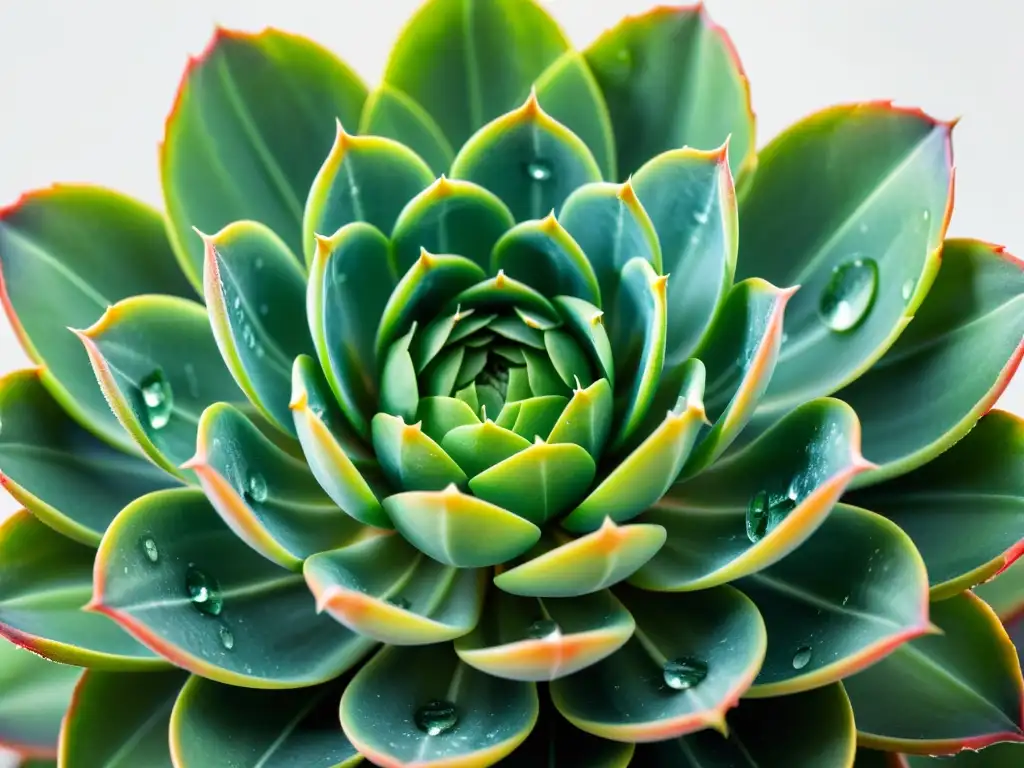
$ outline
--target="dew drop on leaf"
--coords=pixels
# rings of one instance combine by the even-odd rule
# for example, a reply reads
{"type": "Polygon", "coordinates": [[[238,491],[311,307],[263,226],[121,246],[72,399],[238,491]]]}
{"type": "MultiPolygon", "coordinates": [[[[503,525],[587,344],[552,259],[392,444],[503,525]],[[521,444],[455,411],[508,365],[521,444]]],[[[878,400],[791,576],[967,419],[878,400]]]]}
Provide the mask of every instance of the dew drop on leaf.
{"type": "Polygon", "coordinates": [[[547,637],[560,631],[558,624],[552,620],[548,619],[540,619],[532,623],[526,631],[527,637],[533,639],[542,639],[547,637]]]}
{"type": "Polygon", "coordinates": [[[147,421],[152,429],[159,430],[166,426],[169,421],[173,405],[173,399],[170,385],[162,371],[158,369],[149,374],[141,380],[139,385],[147,421]]]}
{"type": "Polygon", "coordinates": [[[185,580],[186,593],[194,606],[202,613],[215,616],[220,614],[223,609],[223,600],[219,586],[215,579],[199,569],[194,565],[190,564],[186,573],[185,580]]]}
{"type": "Polygon", "coordinates": [[[551,166],[547,161],[540,159],[536,159],[526,164],[525,169],[526,173],[531,180],[538,182],[545,182],[551,179],[553,172],[551,166]]]}
{"type": "Polygon", "coordinates": [[[708,671],[708,664],[703,660],[689,655],[664,662],[663,668],[663,678],[665,683],[669,688],[679,691],[690,689],[698,685],[706,678],[708,671]]]}
{"type": "Polygon", "coordinates": [[[248,477],[246,484],[245,494],[253,501],[257,503],[262,503],[266,501],[268,497],[268,487],[265,479],[260,473],[251,473],[248,477]]]}
{"type": "Polygon", "coordinates": [[[748,503],[746,515],[746,532],[750,541],[756,543],[766,534],[769,520],[769,496],[767,492],[762,490],[755,494],[748,503]]]}
{"type": "Polygon", "coordinates": [[[218,631],[220,641],[223,647],[227,650],[233,649],[235,642],[233,634],[227,627],[221,626],[218,631]]]}
{"type": "Polygon", "coordinates": [[[878,264],[871,258],[857,258],[835,267],[830,278],[823,291],[819,303],[819,313],[824,323],[834,332],[846,332],[858,326],[867,316],[875,300],[878,283],[878,264]]]}
{"type": "Polygon", "coordinates": [[[157,563],[159,559],[159,550],[155,539],[147,536],[143,538],[142,543],[143,552],[151,563],[157,563]]]}
{"type": "Polygon", "coordinates": [[[807,646],[803,646],[798,648],[793,658],[792,663],[794,669],[799,670],[807,666],[811,659],[812,655],[812,649],[807,646]]]}
{"type": "Polygon", "coordinates": [[[458,722],[458,713],[455,704],[449,701],[436,699],[431,701],[417,709],[414,715],[414,720],[417,727],[429,736],[438,736],[454,728],[458,722]]]}
{"type": "Polygon", "coordinates": [[[904,282],[901,291],[901,296],[904,301],[909,301],[913,294],[916,283],[916,281],[912,278],[904,282]]]}

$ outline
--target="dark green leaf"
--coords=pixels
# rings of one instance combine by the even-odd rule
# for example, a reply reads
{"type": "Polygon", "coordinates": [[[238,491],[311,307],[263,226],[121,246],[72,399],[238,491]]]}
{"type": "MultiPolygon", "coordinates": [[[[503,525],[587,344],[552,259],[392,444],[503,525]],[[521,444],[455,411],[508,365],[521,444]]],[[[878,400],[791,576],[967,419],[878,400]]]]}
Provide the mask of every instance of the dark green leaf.
{"type": "Polygon", "coordinates": [[[635,744],[618,742],[598,738],[580,730],[569,723],[555,710],[548,696],[540,696],[540,713],[537,723],[527,740],[509,756],[495,765],[499,768],[536,768],[543,765],[568,766],[584,766],[588,768],[627,768],[634,754],[635,744]]]}
{"type": "Polygon", "coordinates": [[[978,585],[974,590],[976,594],[987,602],[997,613],[1001,619],[1006,623],[1024,615],[1024,558],[1019,558],[1004,571],[988,582],[978,585]]]}
{"type": "Polygon", "coordinates": [[[81,672],[79,668],[51,662],[0,638],[0,747],[16,750],[19,754],[28,758],[36,757],[41,760],[56,756],[58,737],[62,720],[81,672]]]}
{"type": "MultiPolygon", "coordinates": [[[[905,759],[907,768],[1016,768],[1024,758],[1024,745],[1017,743],[1005,742],[992,745],[978,751],[968,749],[950,757],[931,757],[912,755],[907,755],[905,759]]],[[[857,768],[861,768],[858,762],[857,768]]]]}

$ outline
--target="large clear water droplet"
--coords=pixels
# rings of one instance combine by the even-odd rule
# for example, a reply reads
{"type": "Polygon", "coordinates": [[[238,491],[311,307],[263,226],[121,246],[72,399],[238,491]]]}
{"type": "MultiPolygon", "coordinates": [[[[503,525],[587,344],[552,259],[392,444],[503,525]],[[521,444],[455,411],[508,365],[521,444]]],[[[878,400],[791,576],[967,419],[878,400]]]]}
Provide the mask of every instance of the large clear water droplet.
{"type": "Polygon", "coordinates": [[[830,279],[822,293],[819,303],[819,312],[824,323],[833,331],[842,332],[851,330],[857,326],[865,319],[873,304],[876,296],[878,283],[878,267],[876,262],[869,258],[859,258],[847,262],[835,268],[830,279]]]}
{"type": "Polygon", "coordinates": [[[541,639],[546,638],[560,631],[559,625],[551,619],[540,619],[532,623],[528,628],[526,632],[527,637],[533,639],[541,639]]]}
{"type": "Polygon", "coordinates": [[[698,685],[706,678],[708,671],[708,663],[696,657],[686,656],[667,661],[663,666],[663,678],[666,685],[670,688],[678,691],[690,689],[698,685]]]}
{"type": "Polygon", "coordinates": [[[170,418],[173,405],[173,398],[171,388],[162,371],[158,369],[149,374],[140,381],[139,387],[142,397],[146,419],[152,429],[159,430],[166,426],[170,418]]]}
{"type": "Polygon", "coordinates": [[[266,501],[268,497],[268,487],[265,479],[260,473],[251,473],[248,477],[246,484],[245,494],[253,501],[257,503],[262,503],[266,501]]]}
{"type": "Polygon", "coordinates": [[[764,537],[768,527],[770,506],[769,505],[769,494],[763,490],[756,493],[749,501],[746,513],[746,532],[750,541],[755,543],[764,537]]]}
{"type": "Polygon", "coordinates": [[[454,703],[444,700],[437,699],[431,701],[417,709],[414,715],[414,720],[417,727],[429,736],[438,736],[454,728],[458,722],[458,712],[454,703]]]}
{"type": "Polygon", "coordinates": [[[812,655],[812,649],[807,646],[803,646],[797,649],[792,661],[793,668],[797,670],[804,668],[810,662],[812,655]]]}
{"type": "Polygon", "coordinates": [[[905,302],[910,300],[913,294],[916,282],[912,277],[903,283],[901,290],[901,297],[905,302]]]}
{"type": "Polygon", "coordinates": [[[141,543],[143,551],[147,558],[152,563],[157,563],[159,559],[159,550],[156,541],[151,537],[148,536],[143,538],[141,543]]]}
{"type": "Polygon", "coordinates": [[[219,638],[222,645],[226,650],[232,650],[235,644],[235,640],[232,632],[226,626],[221,626],[218,631],[219,638]]]}
{"type": "Polygon", "coordinates": [[[536,182],[545,182],[551,179],[553,172],[551,165],[546,161],[542,159],[536,159],[527,163],[525,167],[526,173],[530,179],[536,182]]]}
{"type": "Polygon", "coordinates": [[[189,565],[185,579],[186,593],[195,607],[202,613],[215,616],[220,614],[223,609],[223,598],[220,592],[219,585],[215,579],[193,565],[189,565]]]}

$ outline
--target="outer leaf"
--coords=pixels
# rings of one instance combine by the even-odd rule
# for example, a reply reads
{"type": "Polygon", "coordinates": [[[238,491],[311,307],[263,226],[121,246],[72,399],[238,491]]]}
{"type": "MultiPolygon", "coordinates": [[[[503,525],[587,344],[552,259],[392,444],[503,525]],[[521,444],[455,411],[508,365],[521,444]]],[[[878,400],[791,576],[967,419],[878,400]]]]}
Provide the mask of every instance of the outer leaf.
{"type": "Polygon", "coordinates": [[[71,419],[43,386],[40,371],[21,371],[9,374],[0,380],[0,483],[13,497],[54,530],[81,543],[96,546],[109,523],[123,506],[139,495],[178,484],[147,461],[114,450],[71,419]]]}
{"type": "Polygon", "coordinates": [[[440,445],[423,432],[420,424],[407,425],[399,418],[381,413],[373,418],[373,436],[374,448],[382,469],[392,486],[406,490],[419,490],[438,491],[451,484],[464,485],[467,479],[465,474],[440,445]]]}
{"type": "Polygon", "coordinates": [[[1022,679],[1017,654],[994,612],[970,592],[930,605],[931,618],[944,634],[920,638],[902,647],[883,660],[844,681],[854,707],[861,744],[873,748],[934,755],[956,752],[964,748],[977,749],[999,741],[1024,741],[1022,725],[1022,679]]]}
{"type": "Polygon", "coordinates": [[[401,90],[426,109],[437,123],[453,147],[461,147],[478,128],[512,108],[526,93],[535,79],[570,45],[554,21],[532,0],[493,0],[484,4],[461,0],[428,0],[408,21],[393,47],[384,75],[384,82],[401,90]]]}
{"type": "Polygon", "coordinates": [[[1024,745],[1006,742],[992,745],[979,751],[967,750],[950,757],[937,758],[913,755],[906,756],[906,765],[910,768],[1015,768],[1024,757],[1024,745]]]}
{"type": "Polygon", "coordinates": [[[546,761],[558,766],[585,766],[589,768],[628,768],[636,747],[631,743],[616,742],[598,738],[574,727],[558,714],[547,696],[541,696],[541,711],[537,723],[527,740],[509,756],[497,764],[501,768],[535,768],[546,761]]]}
{"type": "Polygon", "coordinates": [[[761,697],[786,695],[836,682],[874,663],[904,643],[929,632],[927,571],[910,538],[900,528],[879,515],[840,503],[829,514],[818,530],[801,546],[774,565],[735,583],[755,603],[764,619],[771,642],[757,681],[747,695],[761,697]]]}
{"type": "Polygon", "coordinates": [[[315,615],[303,576],[278,567],[239,541],[198,491],[182,489],[146,495],[125,508],[108,531],[96,557],[94,596],[89,608],[113,618],[131,634],[175,664],[200,676],[228,684],[259,688],[289,688],[309,686],[336,677],[359,660],[374,645],[372,641],[349,632],[328,617],[315,615]],[[206,588],[193,590],[211,606],[204,610],[193,604],[191,584],[206,588]],[[159,559],[153,563],[144,540],[152,540],[159,559]],[[224,603],[220,613],[211,610],[218,592],[224,603]]]}
{"type": "Polygon", "coordinates": [[[702,6],[690,7],[659,7],[641,15],[628,17],[595,41],[584,53],[608,104],[616,138],[619,179],[625,179],[651,157],[686,144],[707,150],[721,145],[727,137],[732,136],[732,166],[735,171],[754,162],[754,122],[747,80],[728,35],[708,18],[702,6]]]}
{"type": "Polygon", "coordinates": [[[260,691],[221,684],[195,676],[189,680],[175,704],[170,723],[170,748],[177,768],[206,768],[213,764],[229,765],[233,768],[350,768],[362,762],[362,757],[339,729],[337,721],[337,702],[345,681],[334,681],[320,686],[293,691],[260,691]]]}
{"type": "Polygon", "coordinates": [[[301,230],[305,198],[335,135],[332,122],[337,119],[354,128],[358,125],[367,91],[354,72],[327,51],[304,38],[269,29],[255,35],[219,29],[203,55],[189,64],[168,122],[160,159],[164,197],[171,221],[169,233],[183,267],[198,289],[202,282],[203,249],[190,231],[193,226],[216,232],[234,221],[245,219],[261,221],[280,235],[292,254],[302,254],[301,230]]]}
{"type": "Polygon", "coordinates": [[[1017,619],[1024,613],[1024,560],[1019,558],[1010,566],[991,580],[975,587],[974,592],[995,610],[1004,624],[1008,624],[1017,619]]]}
{"type": "Polygon", "coordinates": [[[132,768],[139,765],[148,768],[172,768],[167,732],[173,706],[188,675],[177,670],[141,675],[125,672],[106,672],[87,669],[78,682],[60,733],[59,758],[61,764],[86,768],[132,768]]]}
{"type": "Polygon", "coordinates": [[[725,712],[735,705],[754,678],[764,656],[766,641],[764,625],[753,604],[735,589],[724,587],[686,595],[658,595],[626,589],[619,595],[636,620],[636,634],[620,651],[577,675],[555,681],[550,689],[558,710],[577,727],[595,735],[620,741],[648,742],[669,739],[706,728],[725,729],[725,712]],[[665,681],[664,665],[683,656],[707,663],[707,677],[688,690],[673,690],[665,681]]]}
{"type": "Polygon", "coordinates": [[[909,474],[852,494],[850,502],[867,506],[891,519],[909,534],[924,558],[932,586],[933,600],[951,596],[992,577],[1012,564],[1024,551],[1024,481],[1020,469],[1024,456],[1024,420],[1005,411],[992,411],[962,440],[937,458],[909,474]]]}
{"type": "Polygon", "coordinates": [[[111,444],[135,453],[134,445],[111,412],[93,378],[86,353],[67,327],[82,328],[91,325],[109,305],[129,296],[157,292],[182,296],[193,294],[177,267],[165,234],[163,221],[157,212],[129,198],[94,187],[62,185],[26,194],[13,206],[0,210],[0,298],[9,322],[30,359],[46,368],[41,375],[43,383],[72,418],[111,444]]]}
{"type": "Polygon", "coordinates": [[[381,136],[392,139],[410,148],[423,159],[437,177],[447,172],[455,155],[455,151],[433,118],[418,104],[406,94],[394,87],[383,83],[368,98],[358,130],[359,134],[381,136]]]}
{"type": "Polygon", "coordinates": [[[272,422],[290,435],[294,428],[289,410],[291,365],[297,355],[314,351],[306,325],[295,321],[305,307],[306,281],[302,269],[283,241],[265,226],[248,221],[230,224],[213,236],[202,235],[206,248],[204,267],[205,295],[215,339],[228,369],[248,398],[272,422]]]}
{"type": "Polygon", "coordinates": [[[1024,356],[1024,264],[995,246],[971,240],[949,240],[944,244],[938,277],[909,326],[889,352],[868,372],[836,395],[856,408],[864,429],[865,453],[881,467],[859,478],[856,485],[867,485],[898,476],[925,464],[961,439],[1000,397],[1024,356]]]}
{"type": "Polygon", "coordinates": [[[107,618],[82,611],[92,591],[92,565],[96,550],[63,537],[22,510],[5,520],[0,530],[0,631],[5,638],[42,656],[62,663],[111,670],[152,670],[166,667],[167,663],[129,636],[107,618]]]}
{"type": "Polygon", "coordinates": [[[740,255],[737,277],[759,276],[777,285],[802,285],[787,307],[785,329],[788,336],[762,406],[766,418],[775,418],[799,403],[836,390],[863,374],[893,343],[918,307],[934,277],[951,202],[952,166],[949,123],[940,123],[919,112],[894,108],[883,102],[836,107],[817,113],[784,132],[759,154],[758,170],[740,198],[740,255]],[[829,288],[837,269],[861,259],[864,287],[854,296],[829,288]],[[822,302],[849,309],[849,317],[841,318],[844,331],[833,331],[822,317],[822,302]],[[872,269],[866,259],[877,265],[877,281],[871,279],[872,269]],[[913,289],[908,300],[903,297],[908,280],[913,289]]]}
{"type": "Polygon", "coordinates": [[[665,526],[669,539],[659,554],[635,575],[632,582],[647,589],[670,590],[702,589],[754,573],[778,561],[809,538],[826,517],[853,476],[872,466],[859,453],[859,426],[853,410],[840,401],[824,398],[810,402],[793,412],[748,447],[689,481],[679,484],[642,516],[641,521],[665,526]],[[762,537],[754,541],[746,534],[748,510],[762,498],[771,503],[773,517],[782,511],[781,519],[769,521],[762,537]]]}
{"type": "Polygon", "coordinates": [[[15,750],[25,758],[48,758],[56,756],[58,736],[64,714],[81,671],[75,667],[52,663],[6,641],[0,641],[0,690],[4,691],[0,699],[0,746],[15,750]]]}
{"type": "Polygon", "coordinates": [[[534,684],[500,679],[478,671],[461,662],[448,644],[411,647],[388,647],[360,669],[343,694],[341,701],[341,721],[345,734],[359,750],[375,764],[384,768],[466,768],[493,764],[510,753],[526,738],[537,719],[538,701],[534,684]],[[414,726],[418,710],[434,701],[449,702],[455,707],[456,724],[449,730],[437,735],[430,735],[414,726]]]}

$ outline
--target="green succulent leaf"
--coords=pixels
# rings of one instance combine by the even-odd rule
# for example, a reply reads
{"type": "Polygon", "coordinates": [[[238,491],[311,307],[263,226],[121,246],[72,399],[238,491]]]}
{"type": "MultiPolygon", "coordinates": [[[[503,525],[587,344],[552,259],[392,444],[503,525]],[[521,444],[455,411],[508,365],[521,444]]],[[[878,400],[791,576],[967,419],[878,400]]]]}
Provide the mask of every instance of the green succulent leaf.
{"type": "Polygon", "coordinates": [[[818,530],[802,545],[774,565],[735,583],[756,605],[765,622],[771,642],[759,676],[747,696],[765,697],[780,696],[819,687],[842,679],[874,663],[904,643],[932,631],[928,619],[928,589],[925,565],[910,539],[897,525],[874,513],[840,503],[830,512],[818,530]]]}
{"type": "Polygon", "coordinates": [[[930,757],[914,755],[907,755],[903,758],[908,768],[1013,768],[1018,765],[1024,757],[1024,745],[1011,742],[1004,742],[989,746],[977,751],[969,749],[948,757],[930,757]]]}
{"type": "Polygon", "coordinates": [[[685,147],[664,152],[647,161],[632,178],[632,188],[648,215],[660,241],[662,274],[671,275],[666,293],[669,308],[666,359],[670,365],[680,364],[690,356],[709,330],[732,284],[737,259],[738,225],[736,201],[732,177],[729,171],[726,144],[719,149],[706,152],[685,147]]]}
{"type": "Polygon", "coordinates": [[[397,416],[411,422],[418,409],[420,393],[415,368],[410,351],[410,346],[417,329],[415,320],[406,334],[390,345],[384,354],[381,377],[379,408],[381,412],[397,416]]]}
{"type": "Polygon", "coordinates": [[[500,592],[491,595],[480,622],[473,631],[456,640],[454,648],[463,662],[490,675],[513,680],[549,681],[575,674],[616,652],[629,640],[635,628],[633,617],[609,591],[602,591],[567,599],[538,600],[500,592]]]}
{"type": "Polygon", "coordinates": [[[446,433],[441,442],[441,447],[447,455],[456,461],[468,477],[473,477],[530,447],[530,441],[518,434],[491,421],[480,422],[455,427],[446,433]]]}
{"type": "Polygon", "coordinates": [[[89,327],[111,305],[130,296],[157,292],[180,296],[195,295],[176,264],[164,230],[164,222],[157,212],[127,197],[95,187],[62,185],[26,194],[12,207],[0,210],[0,296],[10,324],[29,358],[44,368],[40,372],[41,381],[72,418],[110,444],[136,454],[135,445],[115,418],[94,379],[86,352],[68,329],[89,327]]]}
{"type": "Polygon", "coordinates": [[[472,406],[460,399],[453,397],[439,397],[421,397],[417,417],[420,421],[422,430],[436,442],[442,441],[447,434],[457,427],[473,425],[481,423],[472,406]]]}
{"type": "Polygon", "coordinates": [[[726,720],[729,732],[726,736],[707,730],[677,739],[638,746],[636,753],[637,764],[654,768],[749,768],[757,766],[784,766],[788,768],[853,768],[856,749],[856,732],[850,702],[841,685],[834,684],[803,693],[765,700],[744,701],[726,720]]]}
{"type": "Polygon", "coordinates": [[[496,194],[507,205],[517,222],[540,219],[552,211],[557,215],[567,197],[580,185],[601,180],[601,171],[586,144],[570,130],[546,113],[540,106],[534,91],[522,106],[494,119],[470,138],[459,151],[452,165],[451,177],[472,181],[496,194]]]}
{"type": "Polygon", "coordinates": [[[1024,265],[998,247],[972,240],[948,240],[944,243],[938,276],[910,324],[886,355],[866,374],[836,394],[856,409],[863,425],[865,454],[881,467],[858,478],[855,486],[867,485],[904,474],[931,461],[963,437],[1000,397],[1024,354],[1024,265]]]}
{"type": "Polygon", "coordinates": [[[410,491],[440,491],[450,484],[465,485],[467,478],[462,470],[441,446],[424,432],[420,424],[406,424],[401,418],[381,413],[373,418],[373,445],[382,470],[392,486],[410,491]]]}
{"type": "Polygon", "coordinates": [[[0,380],[0,485],[46,525],[77,542],[95,547],[112,519],[121,508],[139,495],[177,485],[175,480],[140,458],[117,451],[72,420],[43,385],[40,370],[25,370],[8,374],[0,380]]]}
{"type": "Polygon", "coordinates": [[[559,395],[545,395],[505,404],[496,421],[499,426],[507,426],[515,432],[528,440],[545,439],[545,435],[550,435],[568,405],[569,399],[559,395]]]}
{"type": "Polygon", "coordinates": [[[679,483],[640,518],[641,522],[662,525],[669,537],[661,551],[630,580],[645,589],[673,591],[703,589],[757,572],[782,559],[808,539],[823,522],[853,476],[871,466],[861,458],[859,447],[859,427],[855,413],[844,402],[822,397],[796,409],[749,446],[692,479],[679,483]]]}
{"type": "Polygon", "coordinates": [[[853,503],[868,507],[888,517],[908,533],[923,556],[932,586],[932,600],[949,597],[990,578],[1010,565],[1024,550],[1024,479],[1020,470],[1024,455],[1024,419],[995,409],[982,418],[970,433],[942,455],[909,474],[853,493],[847,498],[853,503]],[[970,536],[962,535],[969,528],[970,536]]]}
{"type": "Polygon", "coordinates": [[[570,46],[557,25],[539,5],[531,0],[493,0],[484,4],[462,0],[427,0],[410,19],[394,44],[383,78],[385,84],[398,88],[426,110],[441,128],[451,146],[460,147],[482,126],[510,109],[523,98],[536,78],[570,46]]]}
{"type": "MultiPolygon", "coordinates": [[[[475,309],[491,312],[502,310],[525,310],[533,316],[557,321],[558,315],[553,304],[538,291],[523,283],[499,272],[494,277],[481,281],[462,291],[449,302],[447,310],[451,311],[460,308],[464,310],[475,309]]],[[[521,319],[509,316],[493,320],[488,329],[505,338],[539,350],[544,350],[543,335],[538,328],[529,326],[521,319]]]]}
{"type": "Polygon", "coordinates": [[[1024,559],[1019,558],[1003,571],[988,581],[974,588],[974,592],[993,608],[1004,623],[1008,623],[1024,614],[1024,559]]]}
{"type": "Polygon", "coordinates": [[[173,709],[170,726],[170,745],[176,768],[206,768],[213,764],[229,765],[233,768],[351,768],[364,760],[339,729],[337,719],[337,707],[344,680],[292,691],[264,691],[224,685],[195,675],[186,683],[173,709]]]}
{"type": "Polygon", "coordinates": [[[607,379],[612,388],[615,384],[615,368],[611,345],[603,320],[604,313],[597,307],[574,297],[559,296],[554,298],[554,302],[567,328],[577,341],[589,354],[594,365],[599,371],[599,375],[607,379]]]}
{"type": "Polygon", "coordinates": [[[299,263],[282,240],[266,226],[250,221],[240,221],[229,225],[213,236],[201,235],[206,247],[204,266],[205,296],[214,336],[227,368],[248,398],[267,419],[290,435],[295,427],[289,410],[291,366],[298,354],[312,353],[313,348],[307,326],[294,320],[305,310],[306,277],[299,263]]]}
{"type": "Polygon", "coordinates": [[[427,111],[401,90],[383,82],[368,98],[359,126],[358,134],[386,137],[400,143],[414,151],[431,169],[435,177],[447,173],[456,152],[441,129],[427,111]]]}
{"type": "Polygon", "coordinates": [[[358,750],[376,765],[395,768],[412,764],[422,768],[442,768],[446,766],[492,765],[513,751],[528,736],[538,717],[538,699],[535,684],[498,678],[476,670],[460,660],[448,643],[423,646],[390,646],[379,653],[357,673],[342,695],[340,712],[342,729],[358,750]]]}
{"type": "Polygon", "coordinates": [[[922,637],[902,646],[885,658],[844,681],[856,715],[859,743],[867,747],[920,754],[949,754],[965,748],[977,749],[1001,741],[1024,741],[1022,722],[1022,697],[1024,693],[1017,653],[994,612],[982,601],[968,592],[930,605],[930,617],[943,634],[922,637]]]}
{"type": "Polygon", "coordinates": [[[170,217],[169,233],[184,270],[198,289],[202,284],[204,251],[191,232],[193,226],[213,233],[238,220],[256,220],[279,234],[292,254],[301,255],[303,214],[305,198],[335,137],[334,120],[357,127],[368,91],[355,73],[330,53],[307,39],[268,28],[257,35],[219,29],[201,58],[193,60],[182,82],[168,122],[160,160],[164,200],[170,217]]]}
{"type": "Polygon", "coordinates": [[[613,411],[613,400],[612,389],[607,379],[602,378],[585,388],[575,388],[568,404],[559,416],[546,441],[553,444],[570,443],[583,447],[596,462],[600,457],[611,431],[613,411]]]}
{"type": "Polygon", "coordinates": [[[940,123],[919,112],[894,108],[884,102],[835,107],[815,114],[782,133],[758,154],[758,169],[740,197],[740,253],[737,278],[757,276],[779,285],[801,285],[787,307],[785,327],[787,338],[761,408],[765,420],[775,419],[798,403],[833,392],[860,376],[891,346],[917,310],[936,273],[951,195],[950,124],[940,123]]]}
{"type": "Polygon", "coordinates": [[[119,514],[105,536],[96,558],[92,610],[109,616],[162,657],[195,674],[230,685],[258,688],[291,688],[309,686],[336,677],[361,659],[374,646],[373,640],[353,634],[327,616],[316,616],[303,575],[280,568],[239,540],[199,491],[184,489],[154,493],[136,500],[119,514]]]}
{"type": "Polygon", "coordinates": [[[186,466],[195,471],[205,494],[224,521],[240,539],[271,561],[291,570],[300,570],[305,558],[324,549],[340,546],[358,532],[362,525],[336,507],[310,473],[305,463],[286,454],[267,440],[241,412],[229,405],[221,403],[209,407],[201,417],[196,453],[186,466]]]}
{"type": "Polygon", "coordinates": [[[880,751],[869,749],[862,747],[858,747],[854,758],[853,768],[907,768],[907,762],[904,756],[897,753],[880,751]]]}
{"type": "Polygon", "coordinates": [[[662,6],[642,14],[628,17],[596,40],[584,54],[601,90],[611,116],[615,136],[619,179],[625,179],[653,156],[686,145],[708,150],[719,146],[730,136],[733,172],[754,163],[754,116],[751,108],[748,82],[726,32],[710,21],[702,6],[687,7],[662,6]]]}
{"type": "Polygon", "coordinates": [[[576,675],[554,681],[550,688],[556,708],[574,725],[594,735],[615,740],[641,742],[666,740],[707,728],[725,731],[725,712],[735,704],[754,679],[765,653],[766,639],[764,624],[752,602],[729,586],[688,594],[662,595],[624,589],[618,595],[637,622],[634,635],[621,650],[576,675]],[[682,678],[677,673],[677,668],[688,670],[682,678]]]}
{"type": "Polygon", "coordinates": [[[177,670],[141,675],[129,672],[108,672],[87,669],[77,684],[61,731],[59,760],[62,764],[94,768],[118,768],[130,766],[145,766],[149,768],[173,768],[168,742],[168,730],[172,708],[189,675],[177,670]]]}
{"type": "Polygon", "coordinates": [[[56,756],[58,738],[62,720],[81,672],[77,667],[53,663],[4,640],[0,640],[0,707],[0,747],[15,750],[23,757],[44,760],[56,756]]]}
{"type": "Polygon", "coordinates": [[[317,554],[303,564],[306,580],[317,601],[317,607],[354,631],[390,645],[419,645],[449,641],[470,632],[478,621],[483,603],[485,581],[484,572],[445,566],[425,556],[396,534],[369,536],[342,548],[317,554]]]}

